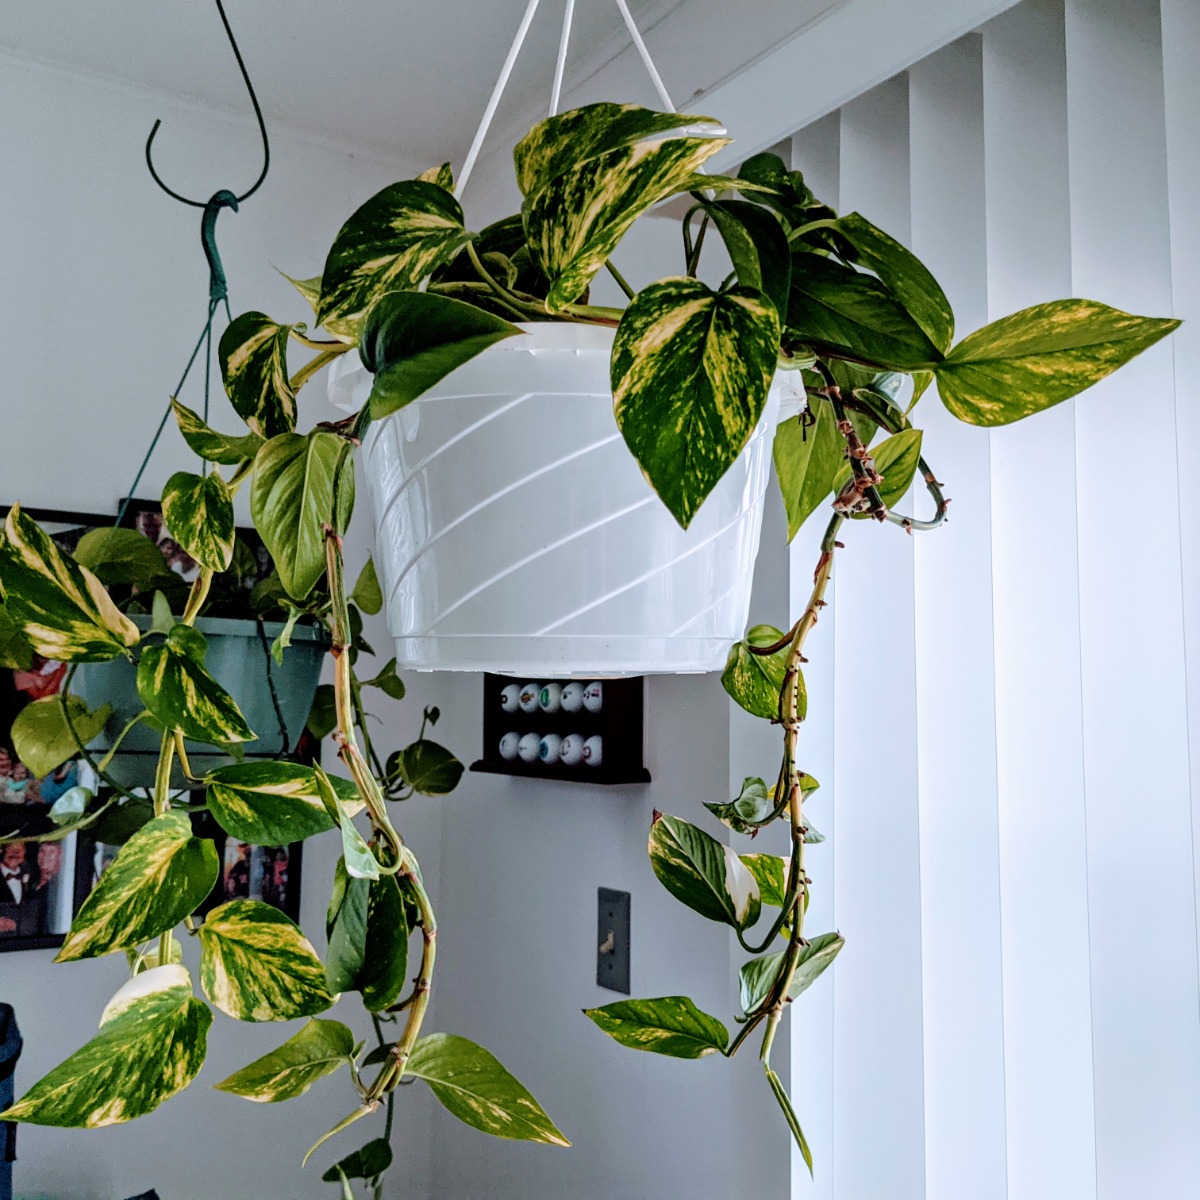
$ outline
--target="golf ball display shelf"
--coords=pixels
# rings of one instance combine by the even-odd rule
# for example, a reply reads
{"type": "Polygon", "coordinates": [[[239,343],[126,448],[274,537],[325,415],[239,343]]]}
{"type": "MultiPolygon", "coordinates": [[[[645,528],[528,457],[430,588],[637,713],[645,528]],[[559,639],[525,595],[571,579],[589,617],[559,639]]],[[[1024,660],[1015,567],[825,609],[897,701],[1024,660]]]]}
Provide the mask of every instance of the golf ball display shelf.
{"type": "Polygon", "coordinates": [[[644,681],[642,677],[599,679],[543,679],[484,674],[483,755],[470,769],[479,772],[610,785],[650,782],[650,775],[643,764],[644,681]]]}

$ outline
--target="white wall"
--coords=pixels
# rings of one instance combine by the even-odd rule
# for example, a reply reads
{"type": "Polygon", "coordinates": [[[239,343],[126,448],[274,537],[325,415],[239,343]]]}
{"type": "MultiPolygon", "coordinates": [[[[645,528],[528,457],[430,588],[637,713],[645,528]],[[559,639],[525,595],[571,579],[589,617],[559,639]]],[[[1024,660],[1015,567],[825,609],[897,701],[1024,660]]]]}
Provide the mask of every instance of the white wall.
{"type": "MultiPolygon", "coordinates": [[[[258,168],[254,127],[149,95],[11,60],[0,60],[0,156],[6,185],[0,193],[0,259],[6,284],[0,291],[0,340],[5,364],[0,399],[0,500],[114,514],[203,321],[208,279],[199,243],[199,210],[184,210],[157,190],[140,161],[144,140],[155,117],[165,118],[157,144],[165,178],[185,193],[206,196],[223,185],[245,190],[258,168]]],[[[298,1162],[309,1144],[353,1107],[354,1094],[342,1078],[289,1105],[254,1105],[210,1090],[210,1085],[289,1036],[295,1028],[242,1025],[218,1013],[210,1034],[208,1062],[193,1087],[137,1123],[91,1132],[21,1127],[15,1176],[18,1193],[74,1200],[114,1200],[155,1186],[173,1200],[219,1196],[287,1200],[331,1194],[318,1177],[326,1164],[358,1143],[359,1126],[302,1173],[298,1162]]],[[[329,242],[352,208],[385,183],[412,174],[412,167],[365,158],[342,148],[282,135],[274,137],[271,176],[240,213],[223,213],[218,226],[235,311],[258,307],[286,319],[305,319],[304,305],[271,264],[300,276],[318,273],[329,242]]],[[[52,965],[52,951],[0,954],[0,999],[14,1004],[26,1043],[16,1082],[23,1089],[94,1034],[102,1006],[127,974],[121,954],[82,964],[52,965]]],[[[428,1133],[433,1101],[413,1090],[404,1092],[394,1141],[402,1167],[392,1185],[397,1195],[428,1195],[428,1133]]],[[[337,846],[329,836],[306,844],[301,924],[322,948],[324,913],[337,846]]],[[[437,887],[438,818],[433,805],[419,802],[403,812],[403,826],[437,887]]],[[[156,497],[168,474],[193,462],[173,426],[169,427],[139,494],[156,497]]],[[[419,680],[412,701],[387,713],[397,736],[413,737],[421,706],[419,680]]],[[[217,387],[213,423],[232,432],[238,423],[217,387]]],[[[368,521],[364,504],[359,535],[349,553],[356,564],[364,558],[368,521]]],[[[334,1014],[368,1034],[351,997],[334,1014]]],[[[319,384],[312,385],[305,421],[324,418],[319,384]]],[[[386,632],[372,638],[386,652],[386,632]]]]}

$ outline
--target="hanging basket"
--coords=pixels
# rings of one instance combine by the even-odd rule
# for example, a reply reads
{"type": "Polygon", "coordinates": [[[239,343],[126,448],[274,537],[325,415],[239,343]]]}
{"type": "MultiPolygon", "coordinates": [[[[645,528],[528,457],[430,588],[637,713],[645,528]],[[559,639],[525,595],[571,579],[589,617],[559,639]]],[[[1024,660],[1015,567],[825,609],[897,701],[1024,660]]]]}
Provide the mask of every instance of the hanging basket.
{"type": "MultiPolygon", "coordinates": [[[[376,521],[376,560],[399,664],[419,670],[483,671],[540,677],[696,672],[722,669],[730,644],[743,636],[781,394],[799,386],[777,377],[760,421],[743,453],[705,502],[687,531],[681,529],[647,483],[615,425],[609,369],[613,330],[591,325],[546,322],[524,325],[525,336],[505,339],[454,371],[418,400],[371,426],[363,447],[363,463],[376,521]]],[[[330,376],[330,399],[340,407],[361,408],[369,393],[373,377],[347,355],[330,376]]]]}
{"type": "MultiPolygon", "coordinates": [[[[264,623],[261,638],[258,623],[251,619],[199,618],[195,626],[207,639],[206,669],[235,700],[258,739],[245,745],[246,758],[276,758],[295,750],[320,679],[328,638],[321,627],[297,625],[291,633],[291,645],[284,651],[282,665],[271,660],[267,649],[283,628],[281,623],[264,623]],[[272,684],[280,707],[277,713],[272,695],[272,684]]],[[[128,722],[144,709],[136,689],[136,666],[122,657],[109,662],[80,664],[71,687],[92,709],[108,703],[114,710],[94,748],[102,755],[128,722]]],[[[153,787],[160,747],[161,731],[144,720],[129,731],[108,772],[126,787],[153,787]]],[[[194,775],[200,775],[236,760],[219,747],[187,740],[186,749],[194,775]]],[[[143,633],[150,628],[150,617],[132,617],[143,633]]],[[[183,787],[182,775],[177,771],[172,783],[183,787]]]]}

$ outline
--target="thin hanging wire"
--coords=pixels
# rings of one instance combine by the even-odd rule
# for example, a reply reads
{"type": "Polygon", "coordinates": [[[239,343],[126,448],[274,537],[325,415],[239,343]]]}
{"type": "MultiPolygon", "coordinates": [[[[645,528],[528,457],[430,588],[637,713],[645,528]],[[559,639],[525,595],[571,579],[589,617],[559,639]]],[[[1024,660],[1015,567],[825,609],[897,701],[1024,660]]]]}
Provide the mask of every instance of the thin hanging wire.
{"type": "Polygon", "coordinates": [[[571,31],[574,10],[575,0],[566,0],[558,53],[556,63],[549,109],[549,116],[553,117],[557,114],[560,101],[561,90],[571,31]]]}
{"type": "MultiPolygon", "coordinates": [[[[221,0],[215,0],[220,17],[250,98],[258,125],[263,148],[263,164],[259,175],[255,182],[247,191],[236,197],[237,202],[243,201],[255,193],[266,179],[270,163],[270,151],[269,140],[263,116],[255,90],[221,0]]],[[[156,135],[162,124],[162,119],[157,119],[148,138],[145,149],[146,162],[151,175],[160,188],[179,202],[190,206],[204,208],[208,202],[188,198],[168,186],[163,180],[154,166],[152,155],[152,146],[156,135]]]]}
{"type": "Polygon", "coordinates": [[[677,111],[658,72],[627,5],[626,0],[615,0],[621,12],[624,22],[657,93],[665,108],[672,113],[677,111]]]}

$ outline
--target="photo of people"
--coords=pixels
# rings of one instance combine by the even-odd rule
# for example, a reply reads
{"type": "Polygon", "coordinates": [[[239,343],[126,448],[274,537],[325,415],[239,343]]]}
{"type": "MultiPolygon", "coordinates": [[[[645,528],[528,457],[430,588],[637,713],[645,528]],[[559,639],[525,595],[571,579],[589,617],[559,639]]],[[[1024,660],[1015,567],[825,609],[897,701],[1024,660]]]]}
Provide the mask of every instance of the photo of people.
{"type": "Polygon", "coordinates": [[[0,845],[0,943],[6,938],[33,938],[63,934],[69,929],[72,913],[75,842],[73,837],[63,841],[45,842],[8,842],[0,845]]]}
{"type": "Polygon", "coordinates": [[[294,895],[299,847],[273,847],[253,846],[229,837],[225,842],[220,889],[223,901],[241,898],[255,899],[269,904],[293,915],[296,904],[294,895]]]}

